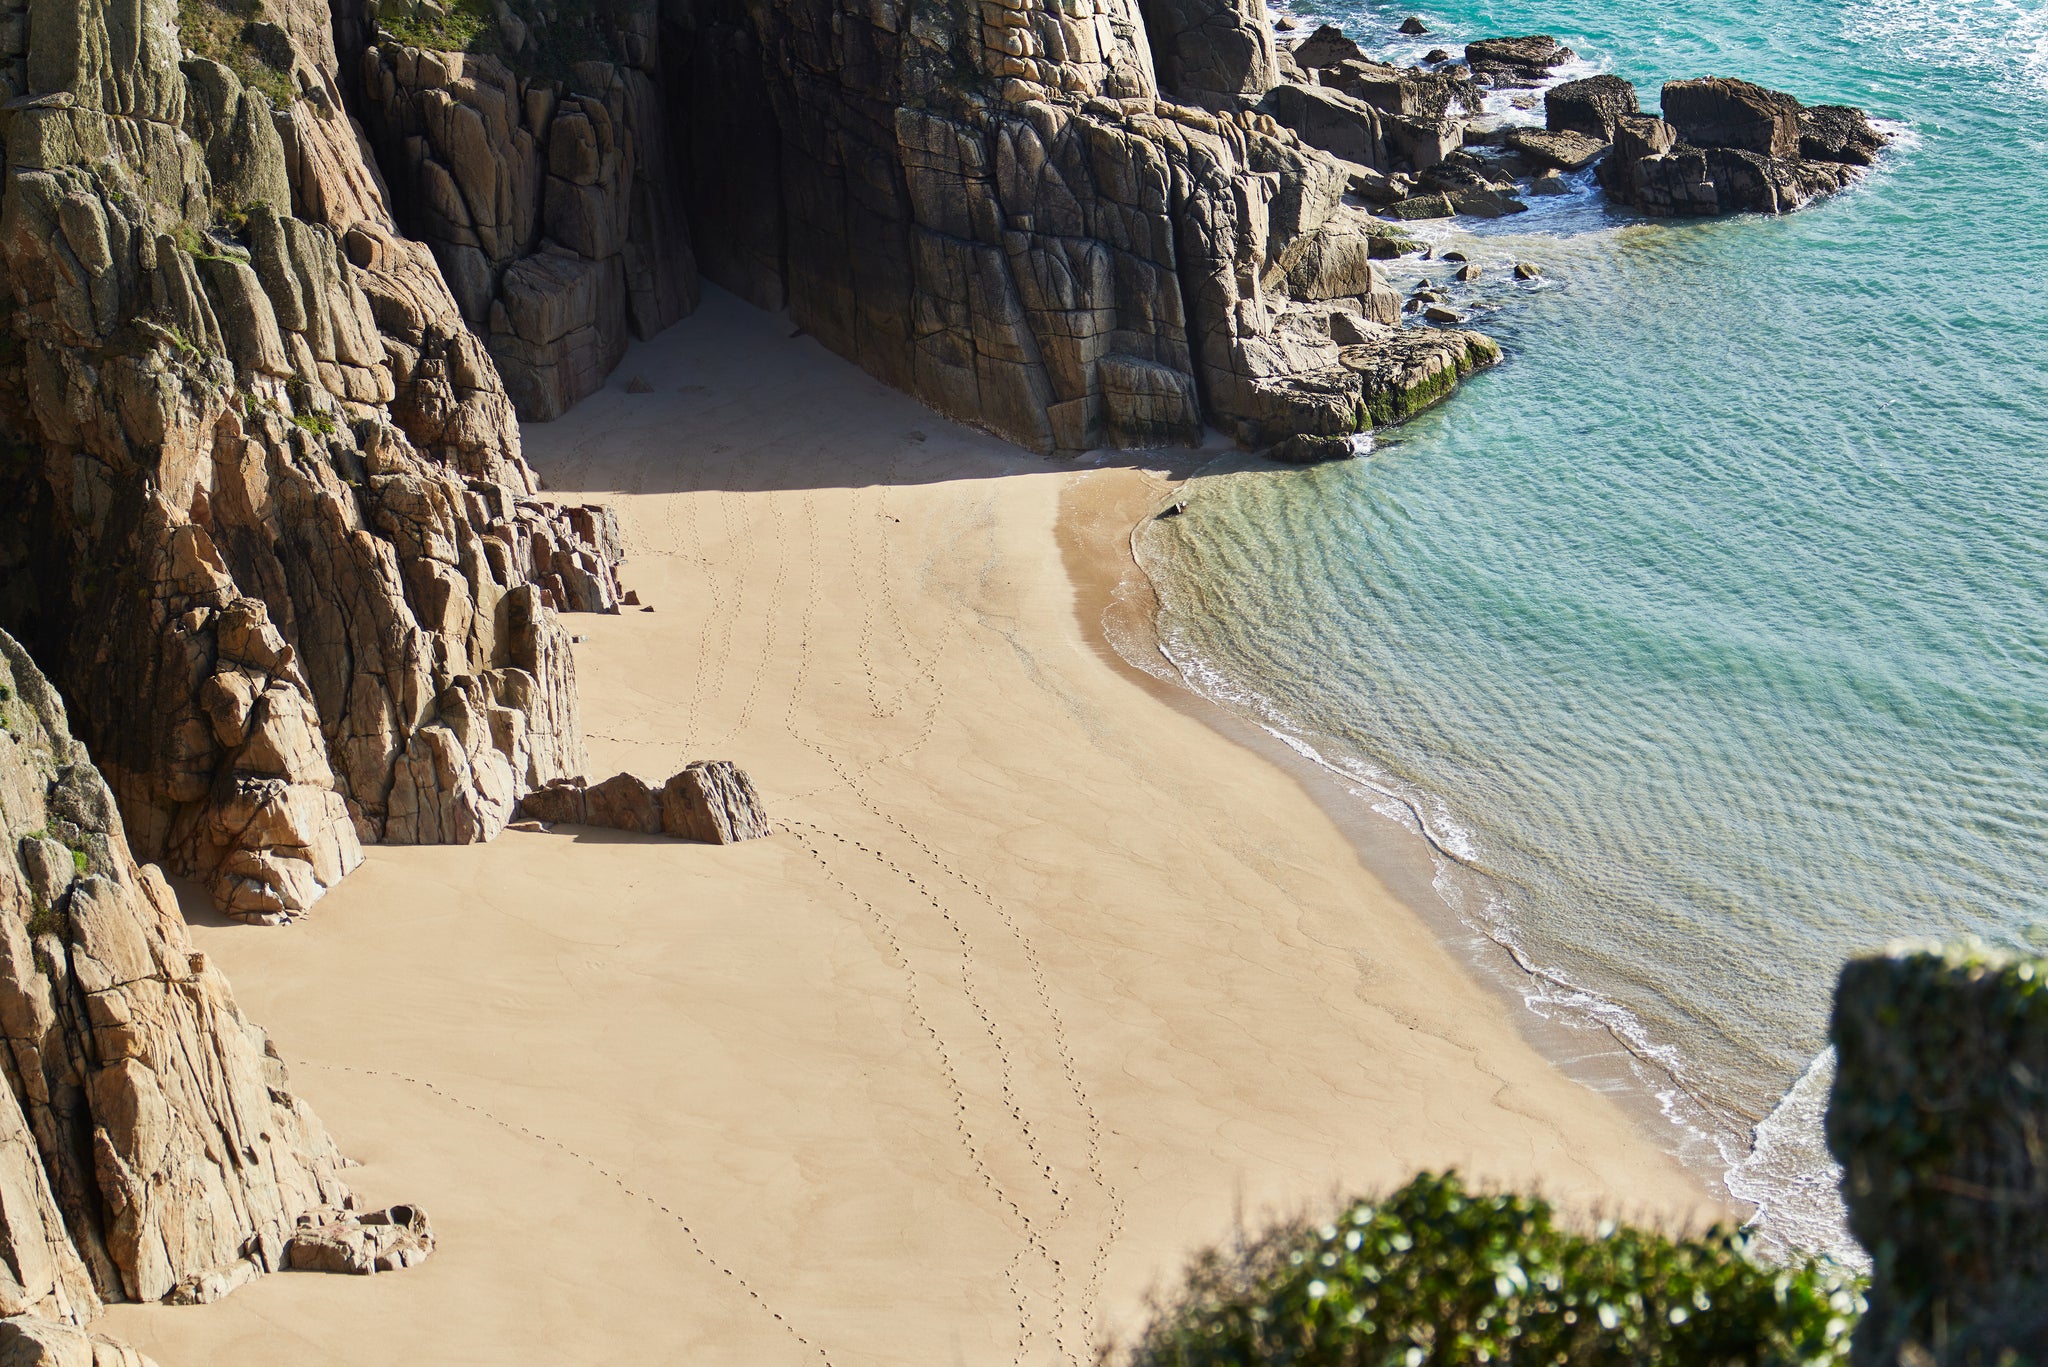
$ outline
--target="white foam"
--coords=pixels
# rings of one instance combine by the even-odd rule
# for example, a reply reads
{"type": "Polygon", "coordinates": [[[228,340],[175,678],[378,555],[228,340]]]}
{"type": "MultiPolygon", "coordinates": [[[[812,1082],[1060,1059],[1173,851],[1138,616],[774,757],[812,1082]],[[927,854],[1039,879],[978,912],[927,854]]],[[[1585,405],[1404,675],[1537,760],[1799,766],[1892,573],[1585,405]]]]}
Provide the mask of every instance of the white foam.
{"type": "Polygon", "coordinates": [[[1835,1072],[1835,1056],[1831,1047],[1818,1054],[1773,1112],[1754,1128],[1750,1153],[1730,1168],[1725,1182],[1731,1194],[1756,1206],[1751,1223],[1764,1247],[1779,1253],[1821,1252],[1858,1271],[1868,1271],[1868,1259],[1848,1231],[1847,1214],[1840,1192],[1841,1170],[1827,1151],[1824,1133],[1825,1112],[1835,1072]]]}
{"type": "Polygon", "coordinates": [[[2048,94],[2048,8],[2016,0],[1862,0],[1843,14],[1843,30],[1860,42],[1887,49],[1928,65],[1992,73],[1998,85],[2013,93],[2048,94]]]}

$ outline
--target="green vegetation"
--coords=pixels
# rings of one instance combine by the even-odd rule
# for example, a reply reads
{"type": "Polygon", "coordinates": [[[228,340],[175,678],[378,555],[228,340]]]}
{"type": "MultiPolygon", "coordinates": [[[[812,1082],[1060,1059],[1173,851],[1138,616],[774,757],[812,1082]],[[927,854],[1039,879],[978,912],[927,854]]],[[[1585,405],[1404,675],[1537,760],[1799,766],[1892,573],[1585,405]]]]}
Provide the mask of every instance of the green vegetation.
{"type": "Polygon", "coordinates": [[[279,109],[295,101],[297,93],[290,79],[291,56],[288,47],[281,48],[258,23],[260,11],[254,0],[179,0],[179,26],[181,41],[188,52],[218,62],[232,70],[245,87],[260,91],[279,109]]]}
{"type": "Polygon", "coordinates": [[[500,56],[513,71],[569,83],[577,62],[614,60],[607,35],[613,29],[608,0],[509,0],[509,9],[524,30],[519,47],[512,47],[513,37],[496,20],[490,0],[385,0],[377,21],[383,35],[408,46],[438,51],[461,51],[500,56]]]}
{"type": "Polygon", "coordinates": [[[421,3],[410,0],[387,0],[379,13],[379,26],[391,37],[408,46],[439,51],[479,51],[494,29],[492,11],[486,0],[448,0],[445,6],[431,0],[421,3]]]}
{"type": "Polygon", "coordinates": [[[47,903],[38,895],[35,899],[33,911],[27,923],[27,929],[32,938],[46,934],[59,933],[60,929],[58,913],[55,907],[47,903]]]}
{"type": "Polygon", "coordinates": [[[1481,1363],[1556,1364],[1560,1367],[1718,1367],[1846,1363],[1852,1326],[1862,1307],[1859,1287],[1828,1265],[1776,1268],[1755,1260],[1742,1233],[1722,1228],[1683,1241],[1634,1228],[1605,1226],[1591,1236],[1558,1229],[1548,1203],[1527,1196],[1471,1194],[1453,1174],[1424,1174],[1381,1203],[1359,1202],[1322,1228],[1283,1227],[1232,1257],[1211,1252],[1195,1264],[1179,1301],[1158,1314],[1132,1357],[1138,1367],[1454,1367],[1481,1363]]]}
{"type": "Polygon", "coordinates": [[[291,416],[291,421],[303,430],[322,436],[331,436],[336,433],[337,427],[332,417],[324,413],[295,414],[291,416]]]}
{"type": "Polygon", "coordinates": [[[249,260],[247,253],[238,248],[225,247],[208,238],[197,229],[188,224],[181,224],[174,230],[174,239],[179,247],[196,259],[236,262],[247,265],[249,260]]]}

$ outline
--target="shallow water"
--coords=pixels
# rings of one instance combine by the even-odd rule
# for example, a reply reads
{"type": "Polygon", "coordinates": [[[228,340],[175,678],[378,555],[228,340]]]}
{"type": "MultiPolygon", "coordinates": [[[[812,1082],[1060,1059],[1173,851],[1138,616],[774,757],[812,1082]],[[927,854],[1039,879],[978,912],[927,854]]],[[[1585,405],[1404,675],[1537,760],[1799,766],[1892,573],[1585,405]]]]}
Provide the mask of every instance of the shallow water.
{"type": "Polygon", "coordinates": [[[1439,888],[1463,915],[1545,972],[1530,990],[1538,1008],[1599,1017],[1656,1062],[1645,1081],[1776,1239],[1799,1249],[1839,1248],[1844,1240],[1818,1131],[1829,993],[1843,957],[1903,935],[1958,935],[2048,948],[2036,894],[2048,841],[2048,596],[2048,231],[2048,7],[2010,0],[1611,4],[1587,0],[1453,0],[1417,10],[1437,32],[1419,41],[1393,35],[1407,8],[1339,1],[1322,11],[1367,46],[1404,58],[1490,34],[1546,31],[1640,87],[1649,108],[1663,79],[1734,74],[1893,120],[1901,137],[1880,171],[1851,192],[1787,218],[1651,223],[1608,211],[1588,190],[1510,220],[1453,230],[1489,276],[1457,298],[1509,359],[1357,461],[1313,470],[1245,470],[1197,479],[1188,513],[1141,532],[1140,549],[1162,592],[1161,640],[1192,679],[1359,779],[1362,793],[1423,825],[1444,854],[1439,888]],[[1509,259],[1542,264],[1539,284],[1506,281],[1509,259]]]}

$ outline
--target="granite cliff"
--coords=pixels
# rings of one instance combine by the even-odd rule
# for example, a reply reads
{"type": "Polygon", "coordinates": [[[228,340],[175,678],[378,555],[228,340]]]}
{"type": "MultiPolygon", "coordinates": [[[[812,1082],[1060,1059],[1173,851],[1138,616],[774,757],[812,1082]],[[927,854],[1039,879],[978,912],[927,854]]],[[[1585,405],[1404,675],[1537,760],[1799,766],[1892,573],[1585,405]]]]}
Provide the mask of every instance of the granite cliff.
{"type": "Polygon", "coordinates": [[[328,12],[313,0],[33,0],[0,16],[7,170],[0,215],[0,616],[52,675],[116,797],[137,855],[202,880],[225,910],[256,920],[297,916],[359,861],[362,841],[467,842],[495,834],[524,790],[582,769],[571,656],[555,610],[615,607],[617,539],[606,513],[546,505],[520,455],[513,404],[426,249],[396,232],[378,173],[342,103],[328,12]]]}

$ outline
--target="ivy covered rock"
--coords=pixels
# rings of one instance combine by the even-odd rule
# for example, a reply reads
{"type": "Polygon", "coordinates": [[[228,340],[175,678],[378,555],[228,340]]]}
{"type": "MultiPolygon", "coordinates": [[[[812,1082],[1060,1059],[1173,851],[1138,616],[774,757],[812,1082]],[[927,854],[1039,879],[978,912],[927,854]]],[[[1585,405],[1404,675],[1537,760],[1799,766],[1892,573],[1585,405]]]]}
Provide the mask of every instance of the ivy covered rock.
{"type": "Polygon", "coordinates": [[[1861,1363],[1985,1364],[2048,1361],[2048,962],[1966,948],[1905,948],[1850,962],[1840,978],[1831,1031],[1839,1062],[1827,1119],[1828,1144],[1842,1167],[1851,1229],[1873,1259],[1869,1311],[1856,1341],[1861,1363]]]}

